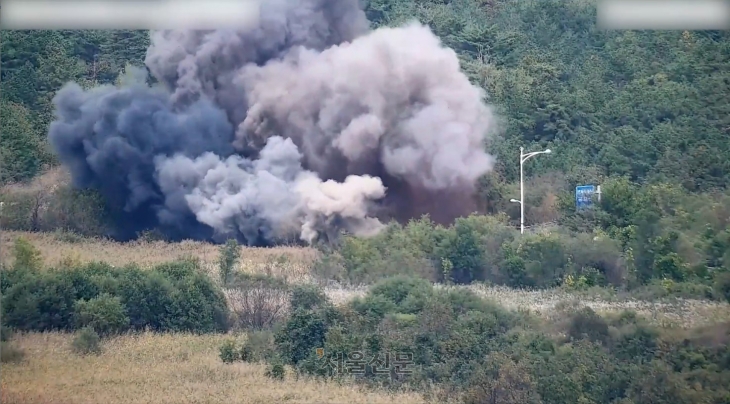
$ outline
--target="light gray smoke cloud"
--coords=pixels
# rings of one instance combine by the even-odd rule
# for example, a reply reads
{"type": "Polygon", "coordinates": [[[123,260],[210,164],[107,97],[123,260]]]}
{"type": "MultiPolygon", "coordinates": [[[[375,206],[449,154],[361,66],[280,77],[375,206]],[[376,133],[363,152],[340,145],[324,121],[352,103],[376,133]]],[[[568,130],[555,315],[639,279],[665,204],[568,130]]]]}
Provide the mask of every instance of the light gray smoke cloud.
{"type": "Polygon", "coordinates": [[[309,243],[322,236],[332,238],[342,229],[361,235],[376,234],[390,217],[405,220],[427,214],[442,224],[474,211],[473,191],[477,177],[492,169],[495,160],[484,151],[484,139],[495,132],[495,118],[482,90],[472,85],[460,69],[456,52],[444,46],[427,27],[417,23],[371,31],[357,0],[268,0],[262,4],[257,23],[237,30],[153,32],[146,60],[147,67],[167,90],[149,89],[136,78],[130,88],[107,87],[86,92],[73,85],[61,90],[55,100],[59,115],[49,135],[62,161],[72,168],[77,185],[97,187],[112,203],[120,205],[117,223],[127,236],[144,228],[159,227],[173,238],[202,238],[220,241],[234,236],[250,244],[269,244],[297,238],[309,243]]]}
{"type": "Polygon", "coordinates": [[[472,85],[460,70],[458,58],[453,50],[444,47],[428,28],[415,22],[401,28],[383,28],[344,44],[334,46],[322,52],[306,49],[291,52],[282,60],[272,61],[263,66],[250,65],[243,68],[235,80],[249,97],[249,111],[238,132],[238,144],[249,141],[254,148],[268,136],[279,134],[294,139],[304,152],[308,166],[324,175],[340,169],[354,174],[360,167],[381,164],[388,174],[425,190],[440,190],[473,185],[475,180],[493,167],[493,158],[484,152],[484,135],[494,130],[494,118],[490,108],[482,102],[485,95],[482,90],[472,85]]]}
{"type": "Polygon", "coordinates": [[[330,46],[351,40],[368,31],[369,23],[356,0],[260,0],[260,12],[255,25],[242,27],[237,30],[193,31],[170,30],[153,32],[145,63],[153,75],[172,89],[172,101],[177,104],[189,103],[204,95],[213,99],[227,112],[232,123],[236,125],[245,118],[246,110],[245,94],[237,89],[231,82],[239,68],[250,64],[261,65],[271,60],[284,56],[290,49],[300,46],[316,50],[323,50],[330,46]]]}
{"type": "Polygon", "coordinates": [[[332,228],[335,220],[342,220],[341,227],[356,235],[372,235],[384,226],[376,218],[368,217],[368,203],[384,196],[385,190],[380,179],[367,176],[350,176],[342,183],[331,181],[323,182],[316,174],[302,169],[300,162],[301,154],[291,140],[272,136],[261,151],[259,160],[251,161],[235,155],[223,160],[213,153],[207,153],[195,159],[182,156],[156,160],[157,178],[163,193],[172,196],[177,189],[188,189],[185,199],[198,221],[216,230],[216,236],[223,238],[242,234],[248,239],[258,239],[260,230],[265,229],[262,235],[266,240],[282,240],[297,232],[301,239],[311,243],[319,234],[332,228]]]}

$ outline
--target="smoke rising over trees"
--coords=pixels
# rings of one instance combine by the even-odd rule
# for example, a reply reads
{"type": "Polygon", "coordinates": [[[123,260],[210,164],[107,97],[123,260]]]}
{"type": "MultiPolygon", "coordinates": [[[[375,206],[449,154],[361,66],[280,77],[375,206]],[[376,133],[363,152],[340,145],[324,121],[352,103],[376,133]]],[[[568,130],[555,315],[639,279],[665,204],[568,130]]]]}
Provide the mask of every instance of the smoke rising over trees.
{"type": "Polygon", "coordinates": [[[415,22],[398,27],[372,30],[356,0],[282,0],[262,3],[258,24],[234,31],[168,31],[152,33],[145,64],[159,83],[149,87],[146,72],[130,70],[121,85],[83,89],[76,83],[67,84],[55,97],[56,118],[50,128],[49,138],[62,163],[71,170],[75,186],[99,189],[115,212],[116,238],[126,239],[147,228],[158,227],[170,238],[226,239],[234,236],[250,244],[267,244],[294,238],[309,242],[342,229],[358,235],[376,234],[385,218],[409,219],[428,212],[436,221],[449,222],[476,209],[472,199],[476,179],[493,168],[494,158],[484,151],[484,141],[496,132],[495,118],[482,90],[469,82],[454,51],[442,45],[430,29],[415,22]]]}

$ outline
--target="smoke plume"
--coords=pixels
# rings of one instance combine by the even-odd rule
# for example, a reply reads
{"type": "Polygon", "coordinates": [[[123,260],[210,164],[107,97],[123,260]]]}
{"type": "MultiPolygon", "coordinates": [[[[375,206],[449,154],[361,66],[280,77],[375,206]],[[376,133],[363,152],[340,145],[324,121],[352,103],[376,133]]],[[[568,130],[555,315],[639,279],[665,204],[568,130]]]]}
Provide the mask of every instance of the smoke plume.
{"type": "Polygon", "coordinates": [[[332,238],[342,229],[357,235],[375,235],[389,218],[404,220],[427,213],[441,223],[475,211],[472,198],[476,179],[493,167],[493,158],[484,151],[484,139],[495,131],[492,109],[484,103],[485,94],[462,74],[456,52],[443,46],[428,28],[417,23],[372,31],[356,0],[269,0],[261,5],[257,23],[234,31],[153,31],[145,64],[159,84],[149,87],[145,70],[130,70],[121,85],[84,89],[71,82],[55,96],[56,116],[48,137],[62,162],[70,169],[76,186],[100,190],[115,215],[115,238],[132,239],[140,230],[157,228],[173,239],[191,238],[221,241],[232,236],[254,246],[296,239],[311,243],[321,237],[332,238]]]}

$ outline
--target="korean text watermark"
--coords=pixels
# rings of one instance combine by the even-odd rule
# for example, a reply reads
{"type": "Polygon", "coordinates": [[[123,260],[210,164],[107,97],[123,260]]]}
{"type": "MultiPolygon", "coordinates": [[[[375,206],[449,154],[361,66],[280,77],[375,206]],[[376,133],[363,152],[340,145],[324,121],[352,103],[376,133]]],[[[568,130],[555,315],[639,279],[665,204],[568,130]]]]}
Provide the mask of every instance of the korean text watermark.
{"type": "Polygon", "coordinates": [[[413,373],[414,364],[413,353],[405,351],[384,352],[380,352],[373,354],[367,354],[362,351],[332,352],[327,352],[322,348],[318,348],[316,351],[317,356],[321,362],[322,369],[332,376],[342,376],[346,375],[359,376],[377,376],[401,379],[413,373]]]}

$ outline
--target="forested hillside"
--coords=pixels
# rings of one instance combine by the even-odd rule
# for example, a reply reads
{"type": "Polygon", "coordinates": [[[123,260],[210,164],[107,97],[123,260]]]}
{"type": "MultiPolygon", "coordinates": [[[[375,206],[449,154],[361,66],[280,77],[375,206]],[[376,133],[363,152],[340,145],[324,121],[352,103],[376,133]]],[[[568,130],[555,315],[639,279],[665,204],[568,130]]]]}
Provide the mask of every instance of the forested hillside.
{"type": "Polygon", "coordinates": [[[113,82],[127,63],[142,65],[148,42],[148,32],[121,31],[2,31],[1,97],[3,130],[2,137],[2,165],[0,172],[3,183],[27,180],[40,172],[44,166],[55,164],[46,140],[48,126],[53,118],[52,98],[60,87],[71,80],[90,85],[113,82]]]}
{"type": "MultiPolygon", "coordinates": [[[[396,25],[414,18],[429,24],[447,45],[457,50],[472,81],[485,88],[505,120],[504,133],[489,148],[498,157],[500,178],[514,182],[518,173],[515,155],[520,145],[530,149],[553,147],[555,158],[533,160],[527,167],[528,175],[552,170],[566,173],[570,179],[595,182],[609,176],[627,176],[631,181],[680,183],[687,190],[700,191],[727,186],[730,179],[730,144],[727,137],[730,133],[730,43],[727,32],[607,32],[596,30],[594,2],[586,0],[544,2],[503,0],[481,1],[371,0],[367,7],[368,18],[376,25],[396,25]]],[[[4,131],[3,144],[3,181],[27,179],[39,171],[41,164],[52,162],[43,141],[52,112],[50,102],[54,92],[64,83],[72,80],[90,84],[113,82],[126,63],[142,65],[148,42],[147,32],[123,31],[100,31],[20,32],[4,31],[2,41],[2,91],[4,131]]]]}
{"type": "MultiPolygon", "coordinates": [[[[525,203],[527,225],[558,221],[565,231],[606,234],[619,245],[620,256],[629,256],[643,279],[669,277],[680,281],[696,277],[712,283],[712,270],[730,265],[730,196],[727,191],[730,180],[730,36],[727,32],[669,32],[603,31],[596,29],[594,1],[584,0],[537,1],[495,0],[371,0],[366,6],[367,15],[374,26],[394,26],[415,18],[429,25],[445,44],[456,50],[471,81],[484,88],[502,120],[501,134],[491,139],[486,149],[496,157],[497,169],[480,179],[481,210],[490,214],[505,213],[511,225],[519,224],[519,205],[508,202],[519,195],[519,146],[531,151],[550,147],[554,154],[531,159],[525,166],[527,187],[525,203]],[[573,195],[575,184],[603,184],[604,194],[600,208],[583,215],[575,212],[573,195]]],[[[126,64],[142,66],[149,40],[146,31],[108,31],[2,32],[2,182],[27,181],[55,162],[45,137],[52,114],[51,98],[64,83],[74,80],[88,87],[101,83],[113,83],[126,64]]],[[[48,230],[59,226],[40,216],[37,203],[23,204],[28,210],[6,208],[4,225],[21,230],[48,230]]],[[[104,227],[85,223],[80,212],[53,215],[71,230],[91,234],[104,227]]],[[[98,204],[82,213],[103,211],[91,194],[82,196],[98,204]]],[[[78,203],[58,204],[72,208],[78,203]]]]}

